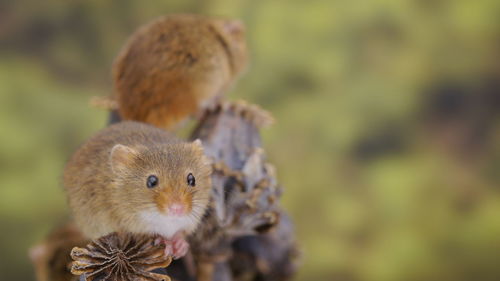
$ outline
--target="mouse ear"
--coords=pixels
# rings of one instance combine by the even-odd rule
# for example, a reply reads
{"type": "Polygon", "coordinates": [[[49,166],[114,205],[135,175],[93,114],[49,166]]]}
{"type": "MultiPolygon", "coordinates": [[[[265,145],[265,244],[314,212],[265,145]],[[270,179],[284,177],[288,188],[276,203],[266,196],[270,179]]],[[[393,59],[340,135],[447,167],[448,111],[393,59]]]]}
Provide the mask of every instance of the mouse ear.
{"type": "Polygon", "coordinates": [[[205,154],[204,148],[200,139],[197,139],[191,143],[197,148],[199,153],[200,153],[202,161],[205,165],[211,165],[213,161],[205,154]]]}
{"type": "Polygon", "coordinates": [[[116,144],[111,150],[110,157],[110,161],[113,172],[117,173],[126,171],[137,155],[138,154],[136,150],[130,147],[120,144],[116,144]]]}
{"type": "Polygon", "coordinates": [[[195,147],[197,151],[201,152],[203,155],[204,151],[204,148],[201,140],[199,139],[197,139],[192,142],[192,143],[194,147],[195,147]]]}
{"type": "Polygon", "coordinates": [[[203,148],[202,141],[199,139],[197,139],[192,142],[192,143],[197,146],[201,148],[203,148]]]}
{"type": "Polygon", "coordinates": [[[240,20],[239,20],[231,19],[233,20],[228,20],[224,21],[222,26],[226,32],[232,35],[240,35],[245,32],[245,27],[244,23],[240,20]]]}
{"type": "Polygon", "coordinates": [[[245,25],[241,20],[231,19],[221,18],[217,18],[219,19],[214,19],[213,22],[215,26],[218,30],[219,31],[226,35],[228,35],[231,37],[241,37],[245,32],[245,25]]]}

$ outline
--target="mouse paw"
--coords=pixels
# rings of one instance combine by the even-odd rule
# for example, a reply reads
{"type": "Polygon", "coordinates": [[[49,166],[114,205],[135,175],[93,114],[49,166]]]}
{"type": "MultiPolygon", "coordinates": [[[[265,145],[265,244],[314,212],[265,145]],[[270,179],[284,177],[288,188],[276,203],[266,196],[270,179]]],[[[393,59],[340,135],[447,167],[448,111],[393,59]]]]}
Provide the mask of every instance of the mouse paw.
{"type": "Polygon", "coordinates": [[[165,245],[165,254],[171,256],[175,259],[178,259],[186,255],[189,249],[189,244],[184,238],[178,237],[174,237],[170,239],[168,239],[162,238],[161,241],[154,241],[161,243],[165,245]]]}
{"type": "Polygon", "coordinates": [[[178,259],[186,255],[189,249],[189,244],[185,239],[181,238],[175,238],[173,241],[173,253],[174,259],[178,259]]]}

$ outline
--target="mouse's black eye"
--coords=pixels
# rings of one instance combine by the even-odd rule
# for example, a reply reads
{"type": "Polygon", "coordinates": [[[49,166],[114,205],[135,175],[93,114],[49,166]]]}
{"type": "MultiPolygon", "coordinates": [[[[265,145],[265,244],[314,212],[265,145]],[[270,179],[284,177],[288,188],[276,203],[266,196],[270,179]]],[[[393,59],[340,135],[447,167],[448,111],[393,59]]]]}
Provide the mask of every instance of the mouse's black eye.
{"type": "Polygon", "coordinates": [[[187,177],[187,182],[189,186],[193,186],[194,188],[195,184],[195,178],[192,173],[189,173],[187,177]]]}
{"type": "Polygon", "coordinates": [[[150,188],[155,188],[153,187],[157,186],[158,182],[158,178],[154,175],[150,175],[147,179],[147,187],[150,188]]]}

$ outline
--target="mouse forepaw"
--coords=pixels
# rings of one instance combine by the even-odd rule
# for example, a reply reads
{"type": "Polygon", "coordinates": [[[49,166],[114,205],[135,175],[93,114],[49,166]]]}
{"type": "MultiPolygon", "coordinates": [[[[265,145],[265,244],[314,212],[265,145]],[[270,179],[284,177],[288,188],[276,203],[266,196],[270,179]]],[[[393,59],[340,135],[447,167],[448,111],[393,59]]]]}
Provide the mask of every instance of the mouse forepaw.
{"type": "Polygon", "coordinates": [[[175,259],[177,259],[181,258],[186,255],[189,249],[189,244],[184,238],[178,237],[174,237],[170,239],[162,239],[161,243],[165,244],[165,254],[171,256],[175,259]]]}
{"type": "Polygon", "coordinates": [[[178,238],[173,240],[173,255],[174,259],[178,259],[186,255],[189,249],[189,245],[187,241],[185,239],[181,238],[178,238]]]}

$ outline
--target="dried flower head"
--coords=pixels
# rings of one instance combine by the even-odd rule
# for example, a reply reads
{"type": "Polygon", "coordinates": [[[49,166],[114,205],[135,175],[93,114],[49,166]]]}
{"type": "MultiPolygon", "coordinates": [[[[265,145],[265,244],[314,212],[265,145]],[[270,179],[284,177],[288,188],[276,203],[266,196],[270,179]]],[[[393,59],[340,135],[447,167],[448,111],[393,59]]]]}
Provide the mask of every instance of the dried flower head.
{"type": "Polygon", "coordinates": [[[156,245],[154,242],[155,237],[150,236],[112,233],[93,241],[84,248],[80,248],[76,247],[72,249],[71,256],[74,261],[72,265],[71,272],[76,275],[80,275],[84,274],[84,279],[88,281],[97,279],[101,280],[138,281],[143,281],[147,280],[156,281],[170,281],[169,276],[149,272],[152,270],[165,267],[169,265],[172,257],[165,255],[164,245],[156,245]]]}

